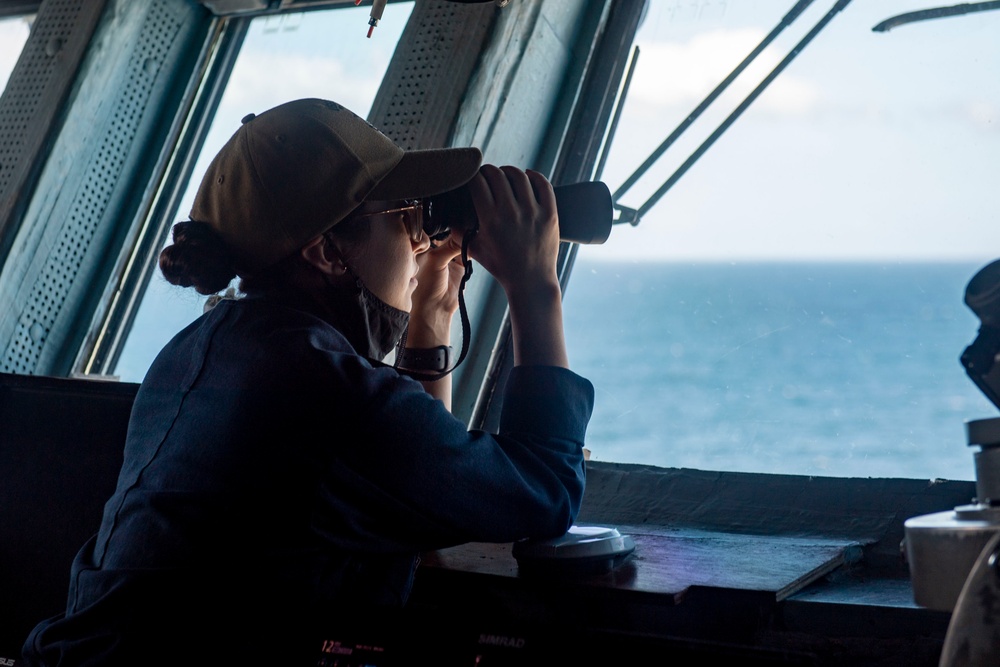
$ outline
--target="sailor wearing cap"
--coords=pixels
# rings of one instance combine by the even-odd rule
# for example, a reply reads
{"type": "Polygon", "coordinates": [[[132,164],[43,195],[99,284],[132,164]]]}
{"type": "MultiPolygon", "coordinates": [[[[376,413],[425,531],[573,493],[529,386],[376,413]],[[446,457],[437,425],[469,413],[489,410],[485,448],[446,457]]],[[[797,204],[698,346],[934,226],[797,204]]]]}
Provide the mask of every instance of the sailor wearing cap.
{"type": "Polygon", "coordinates": [[[188,219],[177,224],[159,262],[164,276],[172,283],[215,295],[239,277],[239,298],[225,298],[168,342],[148,371],[135,400],[117,489],[106,505],[102,525],[74,559],[66,612],[39,623],[24,646],[25,665],[317,664],[318,640],[406,604],[421,552],[469,542],[505,542],[562,535],[577,517],[584,489],[584,436],[593,406],[593,385],[568,369],[556,266],[559,236],[553,188],[539,172],[483,164],[477,148],[405,151],[361,118],[332,101],[303,98],[247,118],[208,166],[188,219]],[[451,414],[448,378],[420,382],[405,370],[447,370],[449,337],[464,271],[463,249],[494,276],[508,295],[515,365],[506,383],[498,433],[476,432],[451,414]],[[467,186],[478,216],[478,232],[456,230],[432,243],[427,233],[428,197],[467,186]],[[399,368],[382,361],[405,338],[399,368]]]}

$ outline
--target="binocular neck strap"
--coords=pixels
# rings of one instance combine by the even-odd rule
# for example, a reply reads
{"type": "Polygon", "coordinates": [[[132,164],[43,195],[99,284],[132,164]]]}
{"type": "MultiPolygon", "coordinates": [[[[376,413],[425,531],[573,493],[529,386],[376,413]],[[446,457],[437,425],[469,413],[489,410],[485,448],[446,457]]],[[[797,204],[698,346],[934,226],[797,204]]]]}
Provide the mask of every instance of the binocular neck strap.
{"type": "Polygon", "coordinates": [[[435,373],[425,373],[398,368],[404,355],[404,351],[407,336],[405,331],[398,345],[394,366],[400,373],[421,381],[435,381],[444,377],[449,374],[463,362],[467,355],[470,343],[470,333],[471,327],[464,295],[465,286],[473,272],[472,263],[468,256],[468,247],[478,230],[478,225],[465,231],[462,244],[461,257],[464,268],[464,274],[460,282],[458,295],[460,315],[462,326],[462,348],[458,359],[443,371],[435,373]]]}

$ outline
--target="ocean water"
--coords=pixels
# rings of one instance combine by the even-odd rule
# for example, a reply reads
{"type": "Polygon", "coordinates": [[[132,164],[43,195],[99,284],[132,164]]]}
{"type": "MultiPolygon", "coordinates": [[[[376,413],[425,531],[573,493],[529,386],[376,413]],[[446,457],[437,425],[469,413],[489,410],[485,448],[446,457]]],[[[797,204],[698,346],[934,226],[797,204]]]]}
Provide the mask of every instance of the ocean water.
{"type": "MultiPolygon", "coordinates": [[[[592,459],[674,467],[829,476],[974,479],[973,452],[965,440],[965,420],[1000,416],[1000,410],[981,394],[959,363],[959,356],[978,334],[979,320],[962,302],[966,284],[985,263],[618,263],[578,258],[565,296],[564,311],[571,366],[596,385],[595,413],[587,432],[592,459]]],[[[140,381],[153,357],[171,336],[202,312],[203,297],[167,284],[155,276],[115,372],[125,381],[140,381]]]]}
{"type": "Polygon", "coordinates": [[[616,263],[578,258],[565,297],[565,319],[571,366],[595,384],[597,406],[587,434],[592,459],[690,468],[830,476],[974,479],[973,449],[965,441],[965,420],[1000,416],[1000,411],[976,388],[958,360],[978,334],[979,320],[963,303],[966,283],[986,263],[616,263]]]}

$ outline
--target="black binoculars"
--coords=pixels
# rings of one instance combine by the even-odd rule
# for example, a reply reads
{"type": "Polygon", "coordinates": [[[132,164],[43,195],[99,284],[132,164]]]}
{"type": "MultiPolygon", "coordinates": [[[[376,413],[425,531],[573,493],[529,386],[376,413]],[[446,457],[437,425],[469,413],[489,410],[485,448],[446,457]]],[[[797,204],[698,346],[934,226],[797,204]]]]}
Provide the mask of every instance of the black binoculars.
{"type": "MultiPolygon", "coordinates": [[[[554,187],[559,222],[560,240],[582,244],[602,244],[609,238],[613,216],[613,208],[611,194],[607,185],[599,181],[588,181],[554,187]]],[[[478,220],[468,185],[457,189],[425,199],[424,230],[433,241],[445,238],[452,229],[462,229],[472,220],[478,220]]]]}

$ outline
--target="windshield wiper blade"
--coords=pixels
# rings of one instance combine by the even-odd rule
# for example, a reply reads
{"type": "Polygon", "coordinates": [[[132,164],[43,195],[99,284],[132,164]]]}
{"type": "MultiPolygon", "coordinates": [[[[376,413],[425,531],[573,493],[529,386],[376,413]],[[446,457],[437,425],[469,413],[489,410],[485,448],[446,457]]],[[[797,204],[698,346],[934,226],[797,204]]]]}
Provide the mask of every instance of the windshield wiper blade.
{"type": "Polygon", "coordinates": [[[756,58],[764,49],[808,7],[815,0],[799,0],[796,4],[780,21],[771,31],[743,60],[674,130],[625,181],[616,191],[613,195],[613,199],[616,203],[649,169],[677,139],[710,105],[756,58]]]}
{"type": "Polygon", "coordinates": [[[988,10],[1000,9],[1000,1],[987,1],[989,2],[965,3],[951,6],[927,9],[905,13],[885,20],[881,22],[871,29],[875,32],[886,32],[891,29],[906,24],[921,21],[947,17],[988,10]]]}
{"type": "MultiPolygon", "coordinates": [[[[619,199],[667,148],[688,125],[691,117],[685,120],[656,150],[640,167],[612,196],[615,210],[619,211],[619,216],[614,220],[615,224],[627,223],[636,227],[643,217],[710,147],[788,65],[825,27],[831,20],[849,4],[852,0],[838,0],[835,4],[730,114],[709,136],[639,208],[628,207],[621,204],[619,199]]],[[[699,107],[691,116],[697,116],[717,93],[721,91],[738,72],[733,72],[699,107]]],[[[793,11],[786,18],[790,20],[797,16],[807,3],[799,3],[793,11]]],[[[764,46],[760,46],[751,54],[755,57],[764,46]]],[[[742,68],[749,60],[745,60],[738,69],[742,68]]],[[[769,42],[773,36],[769,35],[765,42],[769,42]]],[[[780,24],[775,30],[779,30],[784,26],[780,24]]]]}

